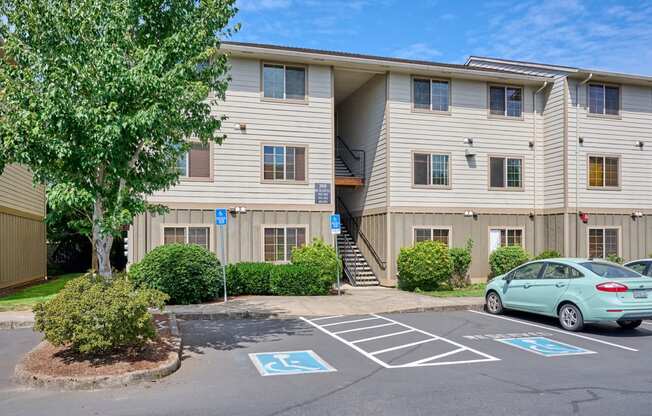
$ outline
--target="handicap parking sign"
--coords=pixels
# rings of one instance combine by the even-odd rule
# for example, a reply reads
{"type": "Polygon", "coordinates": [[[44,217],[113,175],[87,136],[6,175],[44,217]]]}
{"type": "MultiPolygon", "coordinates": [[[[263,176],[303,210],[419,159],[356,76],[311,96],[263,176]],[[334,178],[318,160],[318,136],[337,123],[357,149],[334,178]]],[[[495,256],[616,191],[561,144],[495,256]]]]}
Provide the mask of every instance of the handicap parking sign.
{"type": "Polygon", "coordinates": [[[564,343],[556,341],[543,337],[528,337],[526,338],[497,339],[496,341],[506,344],[531,352],[548,357],[572,355],[593,354],[596,352],[591,351],[564,343]]]}
{"type": "Polygon", "coordinates": [[[250,358],[262,376],[281,375],[290,375],[314,373],[329,372],[337,371],[322,359],[312,350],[304,351],[277,352],[261,353],[255,353],[249,354],[250,358]]]}

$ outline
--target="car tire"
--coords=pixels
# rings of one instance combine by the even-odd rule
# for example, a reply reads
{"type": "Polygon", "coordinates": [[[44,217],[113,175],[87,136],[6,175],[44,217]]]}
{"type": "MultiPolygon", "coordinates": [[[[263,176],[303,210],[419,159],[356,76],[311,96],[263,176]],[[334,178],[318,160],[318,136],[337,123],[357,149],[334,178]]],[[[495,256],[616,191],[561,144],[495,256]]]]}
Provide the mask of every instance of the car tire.
{"type": "Polygon", "coordinates": [[[559,321],[563,329],[568,331],[575,332],[582,330],[584,326],[583,316],[581,312],[578,307],[570,303],[566,303],[560,307],[559,312],[559,321]]]}
{"type": "Polygon", "coordinates": [[[638,327],[642,324],[642,320],[620,320],[616,322],[621,328],[626,329],[634,329],[638,327]]]}
{"type": "Polygon", "coordinates": [[[485,306],[487,311],[491,314],[496,315],[502,314],[504,309],[499,295],[496,292],[492,291],[487,294],[486,298],[486,302],[485,306]]]}

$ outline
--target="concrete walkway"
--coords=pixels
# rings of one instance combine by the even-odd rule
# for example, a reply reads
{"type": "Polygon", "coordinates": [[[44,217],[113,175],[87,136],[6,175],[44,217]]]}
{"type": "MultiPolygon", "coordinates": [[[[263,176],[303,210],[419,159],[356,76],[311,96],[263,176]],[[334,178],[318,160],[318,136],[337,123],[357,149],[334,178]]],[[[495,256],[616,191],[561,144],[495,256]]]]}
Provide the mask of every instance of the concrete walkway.
{"type": "Polygon", "coordinates": [[[30,311],[6,311],[4,312],[0,312],[0,330],[3,329],[28,328],[33,326],[34,320],[34,314],[30,311]]]}

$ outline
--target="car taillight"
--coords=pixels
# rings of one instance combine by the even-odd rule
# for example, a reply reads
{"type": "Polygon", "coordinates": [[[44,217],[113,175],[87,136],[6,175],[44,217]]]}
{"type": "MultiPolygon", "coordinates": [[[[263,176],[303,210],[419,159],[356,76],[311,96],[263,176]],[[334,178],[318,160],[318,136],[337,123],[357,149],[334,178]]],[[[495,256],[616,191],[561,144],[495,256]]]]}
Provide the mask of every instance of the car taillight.
{"type": "Polygon", "coordinates": [[[628,287],[625,285],[620,283],[614,282],[605,282],[607,283],[603,283],[596,285],[596,289],[603,292],[624,292],[628,291],[628,287]]]}

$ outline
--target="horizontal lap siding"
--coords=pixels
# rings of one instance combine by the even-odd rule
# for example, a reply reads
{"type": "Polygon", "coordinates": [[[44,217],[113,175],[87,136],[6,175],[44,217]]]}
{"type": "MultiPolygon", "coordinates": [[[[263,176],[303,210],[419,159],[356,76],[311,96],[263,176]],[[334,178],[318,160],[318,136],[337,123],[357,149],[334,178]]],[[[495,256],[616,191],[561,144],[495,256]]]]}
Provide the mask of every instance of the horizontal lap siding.
{"type": "Polygon", "coordinates": [[[564,145],[565,123],[564,103],[566,95],[566,83],[565,78],[556,78],[549,92],[544,112],[544,139],[543,152],[544,156],[543,179],[544,208],[562,208],[564,204],[564,145]]]}
{"type": "Polygon", "coordinates": [[[0,206],[14,210],[27,213],[38,216],[45,216],[45,192],[42,186],[33,187],[32,173],[26,168],[18,165],[10,165],[5,167],[4,171],[0,177],[0,206]]]}
{"type": "Polygon", "coordinates": [[[11,215],[0,212],[0,289],[17,285],[45,277],[47,265],[46,238],[46,231],[45,224],[41,221],[11,215]]]}

